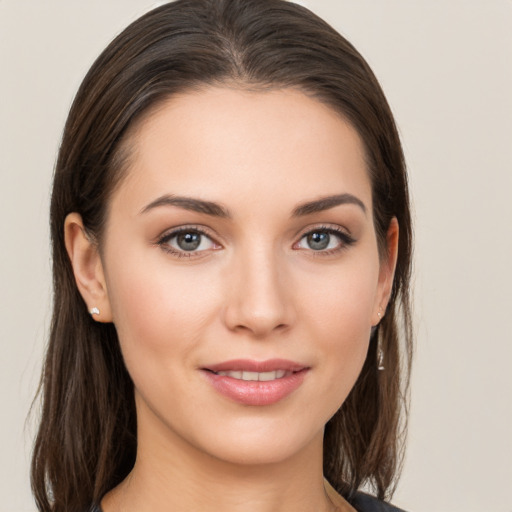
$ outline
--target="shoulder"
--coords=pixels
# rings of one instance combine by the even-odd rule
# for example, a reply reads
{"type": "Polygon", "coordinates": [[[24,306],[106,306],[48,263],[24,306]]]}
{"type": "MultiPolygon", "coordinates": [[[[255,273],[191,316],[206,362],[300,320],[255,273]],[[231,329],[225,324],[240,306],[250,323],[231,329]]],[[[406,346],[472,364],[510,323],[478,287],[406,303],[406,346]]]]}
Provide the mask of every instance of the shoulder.
{"type": "Polygon", "coordinates": [[[405,512],[403,510],[393,506],[374,497],[364,493],[359,492],[350,500],[350,504],[359,512],[405,512]]]}
{"type": "Polygon", "coordinates": [[[347,502],[358,512],[406,512],[402,510],[376,498],[376,497],[358,491],[351,499],[344,500],[336,491],[328,481],[329,480],[324,479],[324,486],[328,495],[334,504],[341,505],[347,502]]]}

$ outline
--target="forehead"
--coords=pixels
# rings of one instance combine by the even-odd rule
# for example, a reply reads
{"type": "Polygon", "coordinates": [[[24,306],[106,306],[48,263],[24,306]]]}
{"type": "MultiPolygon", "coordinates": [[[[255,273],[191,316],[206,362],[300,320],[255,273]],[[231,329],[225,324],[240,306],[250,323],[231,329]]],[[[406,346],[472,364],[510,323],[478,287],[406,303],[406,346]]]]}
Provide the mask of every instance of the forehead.
{"type": "Polygon", "coordinates": [[[209,87],[201,90],[173,96],[144,118],[130,135],[127,141],[131,155],[127,173],[112,202],[130,201],[142,208],[147,202],[164,193],[194,196],[223,203],[245,206],[248,199],[258,198],[261,205],[268,203],[291,205],[308,198],[336,193],[354,193],[371,209],[371,187],[366,169],[363,145],[358,134],[346,120],[331,108],[299,91],[291,89],[256,92],[224,87],[209,87]]]}

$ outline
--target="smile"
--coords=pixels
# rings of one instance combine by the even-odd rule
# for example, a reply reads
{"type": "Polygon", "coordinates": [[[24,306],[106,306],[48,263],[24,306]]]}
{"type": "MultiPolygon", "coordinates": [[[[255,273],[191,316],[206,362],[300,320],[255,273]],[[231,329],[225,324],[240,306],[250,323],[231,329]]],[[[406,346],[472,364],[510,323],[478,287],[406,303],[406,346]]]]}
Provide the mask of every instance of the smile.
{"type": "Polygon", "coordinates": [[[283,378],[292,374],[294,372],[283,370],[278,370],[274,371],[264,372],[240,371],[220,371],[215,373],[218,375],[224,376],[239,380],[248,381],[270,381],[283,378]]]}
{"type": "Polygon", "coordinates": [[[243,405],[256,406],[264,406],[274,404],[283,400],[290,395],[301,386],[310,368],[304,365],[290,361],[278,359],[263,361],[235,360],[209,366],[201,369],[204,376],[216,392],[228,399],[243,405]]]}

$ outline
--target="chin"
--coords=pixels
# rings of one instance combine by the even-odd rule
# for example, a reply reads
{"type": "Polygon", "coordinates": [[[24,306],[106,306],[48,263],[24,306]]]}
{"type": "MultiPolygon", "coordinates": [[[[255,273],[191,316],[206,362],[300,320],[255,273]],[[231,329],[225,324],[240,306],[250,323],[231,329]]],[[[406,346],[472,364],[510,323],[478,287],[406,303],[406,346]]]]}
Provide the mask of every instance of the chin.
{"type": "Polygon", "coordinates": [[[246,466],[279,464],[307,453],[311,450],[315,453],[321,453],[323,444],[324,423],[312,423],[308,425],[307,421],[292,421],[290,417],[269,419],[271,418],[247,418],[221,424],[220,427],[199,433],[200,437],[195,440],[189,438],[196,448],[214,458],[232,464],[246,466]]]}
{"type": "MultiPolygon", "coordinates": [[[[235,440],[224,439],[215,446],[212,447],[208,450],[211,455],[217,459],[233,465],[250,467],[255,466],[280,464],[292,459],[302,453],[307,452],[309,447],[316,444],[315,439],[301,439],[296,436],[276,435],[271,439],[267,438],[263,439],[255,436],[248,437],[244,436],[240,436],[235,440]]],[[[320,442],[322,442],[323,436],[323,430],[320,436],[320,442]]]]}

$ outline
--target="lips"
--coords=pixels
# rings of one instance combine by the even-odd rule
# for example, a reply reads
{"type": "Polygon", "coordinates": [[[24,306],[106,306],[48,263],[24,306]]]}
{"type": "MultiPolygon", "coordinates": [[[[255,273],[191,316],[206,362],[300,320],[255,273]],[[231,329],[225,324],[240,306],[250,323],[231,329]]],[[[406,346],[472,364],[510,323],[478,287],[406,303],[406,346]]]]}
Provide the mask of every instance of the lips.
{"type": "Polygon", "coordinates": [[[269,405],[279,402],[294,392],[302,383],[310,367],[292,361],[281,359],[273,359],[268,361],[236,360],[228,361],[202,368],[203,374],[216,391],[228,399],[244,405],[259,406],[269,405]]]}
{"type": "Polygon", "coordinates": [[[292,373],[284,370],[275,370],[277,371],[263,372],[239,371],[220,371],[215,373],[218,375],[225,376],[233,378],[238,380],[251,381],[269,381],[282,378],[291,374],[292,373]]]}

